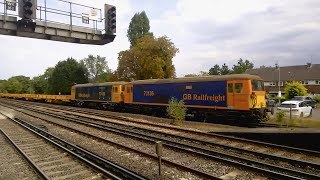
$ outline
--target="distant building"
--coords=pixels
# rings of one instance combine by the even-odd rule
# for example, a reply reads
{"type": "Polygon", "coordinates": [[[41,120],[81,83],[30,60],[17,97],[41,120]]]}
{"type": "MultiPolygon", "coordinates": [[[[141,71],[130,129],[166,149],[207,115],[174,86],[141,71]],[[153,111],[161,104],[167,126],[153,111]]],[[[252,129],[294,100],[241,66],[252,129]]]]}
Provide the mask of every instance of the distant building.
{"type": "Polygon", "coordinates": [[[280,90],[283,95],[284,91],[286,82],[297,81],[301,82],[308,90],[308,94],[320,94],[320,64],[315,64],[307,63],[306,65],[290,66],[278,67],[280,68],[272,67],[265,67],[254,69],[247,70],[245,73],[259,76],[264,80],[265,90],[270,94],[278,94],[279,88],[279,82],[280,84],[280,90]],[[280,73],[280,78],[278,77],[280,73]]]}

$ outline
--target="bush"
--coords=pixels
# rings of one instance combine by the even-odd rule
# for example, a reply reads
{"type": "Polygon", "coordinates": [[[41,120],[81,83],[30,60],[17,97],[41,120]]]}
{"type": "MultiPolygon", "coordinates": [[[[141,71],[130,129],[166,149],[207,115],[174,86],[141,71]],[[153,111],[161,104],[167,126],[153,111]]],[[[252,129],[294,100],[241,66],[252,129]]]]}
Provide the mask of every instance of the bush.
{"type": "Polygon", "coordinates": [[[285,95],[287,99],[290,99],[294,97],[295,96],[303,96],[307,95],[307,90],[304,86],[304,85],[299,82],[294,82],[290,83],[287,83],[285,89],[285,95]]]}
{"type": "Polygon", "coordinates": [[[278,103],[280,99],[280,102],[284,102],[286,99],[286,97],[282,96],[280,97],[276,97],[275,99],[276,103],[278,103]]]}
{"type": "Polygon", "coordinates": [[[313,99],[318,103],[320,103],[320,96],[314,96],[313,99]]]}
{"type": "Polygon", "coordinates": [[[188,108],[184,107],[184,101],[181,99],[179,102],[175,97],[171,97],[171,99],[169,101],[169,106],[167,108],[167,112],[170,117],[173,118],[173,124],[178,125],[182,124],[181,123],[185,118],[186,113],[187,109],[188,108]]]}
{"type": "Polygon", "coordinates": [[[283,111],[278,111],[276,115],[276,118],[277,122],[282,123],[283,123],[283,122],[285,118],[285,112],[283,111]]]}

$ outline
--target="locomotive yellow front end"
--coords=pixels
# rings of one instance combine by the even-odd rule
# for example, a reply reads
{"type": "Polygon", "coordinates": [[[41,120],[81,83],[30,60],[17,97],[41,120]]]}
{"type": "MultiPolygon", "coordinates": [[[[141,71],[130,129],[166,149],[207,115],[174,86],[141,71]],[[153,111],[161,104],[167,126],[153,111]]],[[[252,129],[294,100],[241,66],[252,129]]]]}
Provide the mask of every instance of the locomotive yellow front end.
{"type": "Polygon", "coordinates": [[[249,99],[249,107],[252,113],[253,118],[259,119],[259,121],[263,121],[267,120],[267,112],[266,97],[266,93],[264,89],[264,84],[262,80],[256,80],[252,79],[251,82],[251,93],[249,99]]]}

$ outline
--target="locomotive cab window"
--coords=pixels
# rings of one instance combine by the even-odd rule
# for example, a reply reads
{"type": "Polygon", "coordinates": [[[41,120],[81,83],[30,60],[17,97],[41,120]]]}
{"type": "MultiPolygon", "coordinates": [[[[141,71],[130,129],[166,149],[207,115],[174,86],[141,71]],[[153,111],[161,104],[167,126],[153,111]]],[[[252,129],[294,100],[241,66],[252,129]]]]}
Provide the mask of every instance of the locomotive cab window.
{"type": "Polygon", "coordinates": [[[233,93],[233,85],[234,84],[230,83],[228,85],[228,91],[229,93],[233,93]]]}
{"type": "Polygon", "coordinates": [[[243,91],[243,84],[241,83],[235,83],[235,89],[236,93],[242,93],[243,91]]]}
{"type": "Polygon", "coordinates": [[[263,81],[257,80],[253,80],[251,81],[252,87],[252,91],[264,91],[264,85],[263,81]]]}
{"type": "Polygon", "coordinates": [[[105,91],[105,87],[99,87],[99,91],[101,92],[105,91]]]}
{"type": "Polygon", "coordinates": [[[118,92],[118,87],[113,87],[113,92],[116,93],[118,92]]]}

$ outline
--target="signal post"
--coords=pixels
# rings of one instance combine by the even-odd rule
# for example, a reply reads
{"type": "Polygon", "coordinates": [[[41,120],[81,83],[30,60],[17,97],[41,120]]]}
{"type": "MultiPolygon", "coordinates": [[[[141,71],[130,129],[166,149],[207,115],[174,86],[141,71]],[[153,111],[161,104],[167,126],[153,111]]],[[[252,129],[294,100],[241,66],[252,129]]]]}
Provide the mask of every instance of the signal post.
{"type": "Polygon", "coordinates": [[[18,31],[23,31],[34,32],[35,30],[36,24],[34,21],[36,18],[36,13],[37,1],[35,0],[19,0],[18,3],[19,17],[23,18],[20,20],[18,20],[17,27],[18,27],[18,31]]]}

